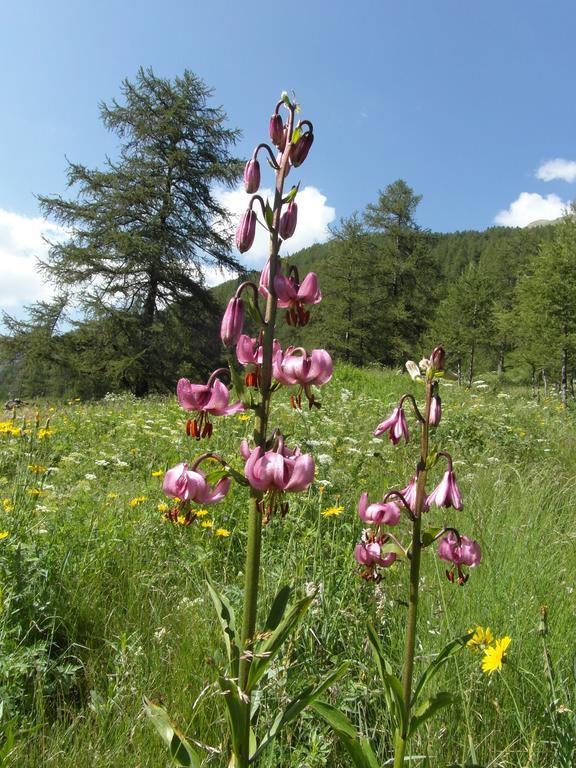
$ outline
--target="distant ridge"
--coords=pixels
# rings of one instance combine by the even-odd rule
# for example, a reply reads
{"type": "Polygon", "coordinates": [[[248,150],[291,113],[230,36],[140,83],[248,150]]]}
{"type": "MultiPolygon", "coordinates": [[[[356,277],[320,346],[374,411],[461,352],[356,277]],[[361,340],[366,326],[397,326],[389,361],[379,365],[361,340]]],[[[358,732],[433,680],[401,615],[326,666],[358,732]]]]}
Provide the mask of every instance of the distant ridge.
{"type": "Polygon", "coordinates": [[[529,228],[533,228],[550,225],[558,223],[562,221],[564,217],[562,216],[552,220],[541,219],[531,222],[523,227],[527,229],[529,228]]]}

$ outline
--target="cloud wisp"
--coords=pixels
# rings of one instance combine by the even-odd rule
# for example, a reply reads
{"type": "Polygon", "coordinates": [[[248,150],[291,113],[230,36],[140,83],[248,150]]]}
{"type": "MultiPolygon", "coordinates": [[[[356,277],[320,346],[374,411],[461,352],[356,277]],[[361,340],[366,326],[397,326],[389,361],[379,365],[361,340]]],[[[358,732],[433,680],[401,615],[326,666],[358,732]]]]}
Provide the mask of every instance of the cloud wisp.
{"type": "Polygon", "coordinates": [[[537,220],[553,220],[563,216],[569,204],[554,193],[544,196],[537,193],[522,192],[516,200],[512,202],[508,208],[502,210],[495,216],[494,221],[497,225],[512,227],[523,227],[537,220]]]}
{"type": "Polygon", "coordinates": [[[572,161],[560,158],[556,158],[545,162],[539,166],[536,172],[536,178],[546,182],[557,180],[561,180],[570,183],[576,181],[576,161],[572,161]]]}
{"type": "Polygon", "coordinates": [[[10,311],[23,305],[49,298],[53,295],[50,285],[46,283],[37,268],[37,260],[47,257],[49,246],[44,237],[54,241],[64,237],[66,233],[64,229],[41,217],[29,217],[8,211],[0,208],[0,309],[10,311]]]}

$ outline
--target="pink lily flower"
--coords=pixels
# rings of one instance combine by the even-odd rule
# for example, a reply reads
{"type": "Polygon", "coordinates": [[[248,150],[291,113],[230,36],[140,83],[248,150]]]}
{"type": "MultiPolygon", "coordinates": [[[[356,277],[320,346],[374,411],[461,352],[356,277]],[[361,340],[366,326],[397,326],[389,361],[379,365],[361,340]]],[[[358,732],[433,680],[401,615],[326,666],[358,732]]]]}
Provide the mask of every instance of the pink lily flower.
{"type": "Polygon", "coordinates": [[[302,491],[309,487],[314,478],[314,462],[311,454],[301,454],[299,447],[293,450],[287,448],[284,444],[283,438],[280,438],[276,449],[265,451],[259,446],[250,452],[247,441],[243,440],[241,444],[241,454],[246,459],[245,470],[245,475],[252,488],[261,491],[302,491]]]}
{"type": "MultiPolygon", "coordinates": [[[[417,477],[415,474],[411,479],[406,487],[400,491],[409,506],[411,511],[415,514],[417,487],[417,477]]],[[[424,501],[423,512],[427,512],[430,506],[428,498],[424,497],[424,501]]]]}
{"type": "Polygon", "coordinates": [[[393,501],[369,504],[368,496],[368,492],[363,492],[360,497],[358,508],[359,516],[364,522],[374,524],[396,525],[400,521],[401,512],[400,507],[393,501]]]}
{"type": "Polygon", "coordinates": [[[381,545],[375,540],[370,542],[362,542],[356,545],[354,552],[354,556],[357,562],[370,568],[375,566],[388,567],[393,564],[397,557],[394,552],[388,553],[381,555],[381,545]]]}
{"type": "Polygon", "coordinates": [[[288,347],[284,353],[279,351],[275,354],[273,362],[273,374],[275,379],[285,385],[291,385],[298,384],[302,386],[316,385],[321,386],[331,379],[333,371],[333,364],[330,355],[323,349],[314,350],[309,354],[302,348],[288,347]]]}
{"type": "Polygon", "coordinates": [[[429,506],[434,504],[438,507],[452,507],[457,510],[463,510],[463,501],[461,493],[456,482],[455,474],[450,467],[444,474],[442,479],[438,485],[427,498],[427,503],[429,506]]]}
{"type": "Polygon", "coordinates": [[[401,438],[404,438],[405,442],[408,443],[409,437],[409,430],[403,409],[401,405],[395,408],[390,416],[384,421],[377,426],[373,433],[376,438],[388,431],[389,438],[393,445],[397,445],[401,438]]]}
{"type": "Polygon", "coordinates": [[[441,540],[438,547],[438,554],[441,559],[452,563],[452,568],[445,573],[450,581],[454,583],[454,568],[455,566],[458,574],[457,582],[460,586],[464,585],[469,577],[463,573],[462,566],[466,566],[470,568],[476,567],[481,561],[481,549],[478,542],[474,541],[463,535],[459,537],[454,531],[450,531],[441,540]]]}
{"type": "Polygon", "coordinates": [[[307,397],[310,409],[314,406],[319,407],[310,388],[312,385],[321,386],[331,380],[333,369],[332,359],[327,351],[320,349],[314,350],[309,354],[302,348],[288,347],[284,353],[278,350],[273,359],[273,376],[278,382],[287,386],[294,385],[300,385],[300,390],[296,396],[290,396],[293,407],[301,407],[302,390],[307,397]]]}
{"type": "MultiPolygon", "coordinates": [[[[236,352],[237,358],[241,365],[245,366],[249,366],[253,369],[246,373],[245,382],[248,387],[258,387],[260,383],[260,374],[263,358],[263,350],[260,338],[252,338],[243,333],[239,338],[236,347],[236,352]]],[[[273,339],[273,355],[282,350],[277,339],[273,339]]]]}
{"type": "Polygon", "coordinates": [[[180,379],[177,384],[177,396],[179,403],[185,410],[197,412],[199,416],[187,422],[186,430],[189,435],[198,439],[212,434],[212,425],[208,416],[222,416],[235,414],[244,411],[245,407],[240,400],[230,404],[230,391],[217,377],[219,370],[212,374],[206,385],[197,385],[184,378],[180,379]]]}
{"type": "Polygon", "coordinates": [[[213,504],[222,501],[228,492],[231,484],[231,477],[222,478],[212,489],[207,482],[204,474],[199,470],[190,470],[187,463],[181,463],[167,471],[163,483],[163,490],[166,495],[173,498],[178,498],[183,502],[193,501],[203,505],[213,504]]]}

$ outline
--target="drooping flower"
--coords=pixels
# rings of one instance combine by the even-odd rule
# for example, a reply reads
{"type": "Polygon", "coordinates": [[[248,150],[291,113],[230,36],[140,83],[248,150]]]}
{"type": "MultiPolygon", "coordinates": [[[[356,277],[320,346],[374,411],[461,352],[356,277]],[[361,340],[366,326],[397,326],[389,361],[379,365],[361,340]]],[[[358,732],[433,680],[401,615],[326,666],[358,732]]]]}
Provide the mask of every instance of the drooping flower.
{"type": "Polygon", "coordinates": [[[190,436],[198,438],[212,435],[212,425],[208,415],[217,416],[231,415],[246,410],[240,400],[230,404],[230,391],[217,377],[217,370],[211,376],[206,385],[197,385],[184,378],[179,380],[177,386],[177,397],[180,404],[185,410],[199,413],[198,417],[191,420],[187,423],[187,432],[190,436]]]}
{"type": "Polygon", "coordinates": [[[245,191],[250,194],[256,193],[259,189],[261,176],[260,171],[260,166],[257,158],[253,158],[247,162],[244,170],[243,179],[245,191]]]}
{"type": "Polygon", "coordinates": [[[331,379],[333,371],[333,364],[330,355],[323,349],[314,350],[309,354],[302,348],[288,347],[284,353],[280,350],[273,357],[273,376],[278,382],[287,386],[294,385],[300,385],[300,390],[293,402],[301,406],[301,392],[304,391],[310,406],[318,405],[310,388],[312,385],[322,386],[331,379]]]}
{"type": "Polygon", "coordinates": [[[438,485],[427,498],[427,503],[430,507],[433,503],[438,507],[452,507],[457,510],[463,510],[463,501],[461,493],[456,482],[455,474],[450,467],[444,474],[442,479],[438,485]]]}
{"type": "MultiPolygon", "coordinates": [[[[304,326],[309,322],[310,312],[305,309],[305,305],[311,305],[319,303],[322,298],[322,293],[319,287],[317,275],[312,272],[307,274],[302,283],[299,282],[297,268],[292,268],[288,276],[277,274],[274,279],[274,287],[280,308],[287,309],[286,318],[289,325],[298,326],[304,326]]],[[[263,286],[261,281],[259,291],[267,297],[268,291],[267,285],[263,286]]]]}
{"type": "Polygon", "coordinates": [[[500,671],[506,660],[506,652],[511,640],[510,636],[506,636],[495,641],[494,645],[484,649],[484,656],[482,660],[482,669],[485,674],[491,674],[495,671],[500,671]]]}
{"type": "Polygon", "coordinates": [[[291,237],[295,231],[297,223],[297,213],[298,215],[297,204],[292,200],[287,206],[286,211],[281,215],[279,226],[279,234],[282,239],[285,240],[291,237]]]}
{"type": "Polygon", "coordinates": [[[409,437],[409,430],[403,409],[400,405],[395,408],[390,416],[376,427],[373,433],[375,437],[379,437],[388,431],[390,441],[396,446],[402,437],[407,444],[409,437]]]}
{"type": "Polygon", "coordinates": [[[244,322],[244,304],[242,299],[236,296],[230,299],[222,319],[220,333],[223,344],[227,347],[234,346],[238,341],[242,333],[244,322]]]}
{"type": "MultiPolygon", "coordinates": [[[[260,375],[263,358],[262,340],[259,338],[252,338],[247,335],[243,334],[239,338],[236,347],[236,355],[238,360],[241,365],[250,367],[252,369],[245,375],[245,382],[248,387],[258,387],[260,383],[260,375]]],[[[282,350],[277,339],[273,339],[273,355],[282,350]]]]}
{"type": "Polygon", "coordinates": [[[198,469],[190,470],[187,463],[180,463],[166,472],[163,483],[163,491],[167,496],[178,499],[183,502],[193,501],[203,505],[217,503],[225,497],[229,490],[232,479],[228,477],[222,478],[212,489],[207,482],[203,472],[198,469]]]}
{"type": "Polygon", "coordinates": [[[440,558],[448,562],[452,563],[452,568],[446,572],[448,578],[452,583],[454,580],[454,567],[456,567],[458,576],[457,581],[460,586],[464,585],[468,579],[468,575],[463,573],[462,566],[466,566],[470,568],[476,567],[481,562],[481,550],[478,542],[474,541],[463,535],[458,535],[453,531],[449,531],[441,540],[438,547],[438,554],[440,558]]]}
{"type": "Polygon", "coordinates": [[[250,208],[245,211],[236,230],[236,245],[241,254],[250,249],[254,241],[255,236],[257,219],[256,212],[250,208]]]}
{"type": "Polygon", "coordinates": [[[401,512],[400,507],[394,501],[380,502],[369,504],[368,493],[364,491],[360,497],[358,507],[359,516],[364,522],[379,525],[395,525],[400,521],[401,512]]]}
{"type": "Polygon", "coordinates": [[[292,450],[285,446],[283,438],[280,438],[275,449],[264,451],[261,447],[257,447],[251,451],[246,440],[241,442],[241,453],[246,460],[245,469],[245,475],[251,487],[261,491],[302,491],[309,487],[314,478],[314,462],[311,454],[302,454],[298,447],[292,450]]]}
{"type": "Polygon", "coordinates": [[[386,537],[382,537],[378,539],[371,537],[371,532],[354,548],[354,556],[356,561],[363,567],[360,571],[360,576],[365,579],[378,581],[382,578],[377,568],[386,568],[391,566],[395,561],[397,557],[396,552],[382,552],[382,548],[386,541],[386,537]]]}

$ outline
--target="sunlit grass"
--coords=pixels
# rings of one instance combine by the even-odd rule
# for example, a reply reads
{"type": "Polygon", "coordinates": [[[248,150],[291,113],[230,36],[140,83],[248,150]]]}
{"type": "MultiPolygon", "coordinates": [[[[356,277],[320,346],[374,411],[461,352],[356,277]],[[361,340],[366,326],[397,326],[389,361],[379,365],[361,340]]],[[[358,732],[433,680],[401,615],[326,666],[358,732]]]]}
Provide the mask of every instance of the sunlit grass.
{"type": "MultiPolygon", "coordinates": [[[[0,435],[0,567],[2,593],[0,686],[3,733],[13,733],[14,743],[0,759],[0,765],[93,767],[166,765],[164,747],[142,715],[141,695],[162,701],[184,730],[206,747],[207,765],[226,767],[222,702],[213,684],[224,654],[203,580],[208,573],[239,607],[244,565],[246,491],[235,486],[227,499],[187,526],[167,523],[161,486],[164,470],[203,451],[205,446],[185,437],[182,414],[174,398],[151,398],[143,402],[117,396],[99,403],[41,406],[38,426],[33,412],[5,419],[0,435]]],[[[484,676],[478,654],[465,650],[446,667],[439,685],[459,693],[459,703],[434,718],[411,748],[435,767],[454,763],[521,767],[570,766],[558,761],[559,722],[574,737],[573,631],[575,623],[576,522],[572,504],[576,493],[576,418],[560,410],[556,398],[537,403],[519,393],[443,388],[443,421],[434,440],[452,453],[466,508],[457,514],[460,530],[481,542],[484,559],[463,589],[447,582],[442,563],[430,553],[424,562],[418,657],[424,663],[451,638],[479,625],[512,639],[502,671],[484,676]],[[556,700],[549,691],[539,627],[540,605],[547,605],[549,631],[545,639],[556,680],[556,700]]],[[[391,735],[365,636],[366,619],[373,620],[392,661],[399,670],[403,644],[406,568],[396,564],[378,586],[357,579],[352,551],[362,527],[356,511],[360,491],[367,490],[373,499],[390,487],[405,486],[417,446],[392,448],[387,439],[373,439],[371,430],[386,416],[407,386],[418,396],[420,387],[399,374],[341,368],[322,394],[322,410],[293,415],[284,392],[276,396],[277,423],[317,459],[316,481],[307,493],[292,495],[287,518],[273,518],[265,530],[263,546],[263,607],[270,604],[279,586],[290,582],[299,594],[315,589],[316,599],[297,643],[287,648],[266,684],[262,707],[274,710],[292,692],[347,657],[353,660],[351,672],[331,693],[332,698],[372,740],[383,762],[390,755],[391,735]]],[[[348,764],[322,724],[309,715],[262,757],[262,766],[344,766],[348,764]]],[[[251,418],[217,419],[211,445],[241,470],[238,442],[253,431],[251,418]]],[[[430,525],[443,523],[443,510],[430,512],[430,525]]]]}

